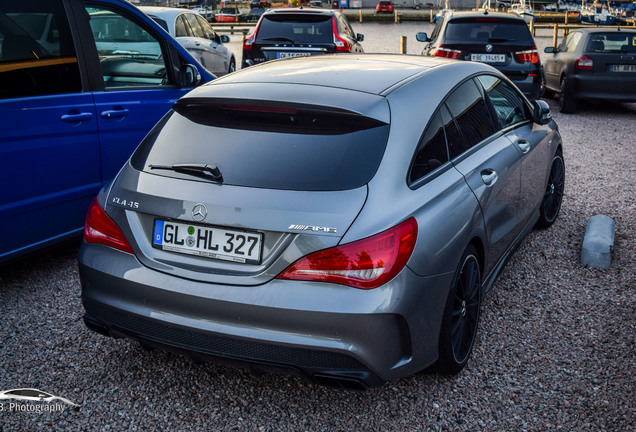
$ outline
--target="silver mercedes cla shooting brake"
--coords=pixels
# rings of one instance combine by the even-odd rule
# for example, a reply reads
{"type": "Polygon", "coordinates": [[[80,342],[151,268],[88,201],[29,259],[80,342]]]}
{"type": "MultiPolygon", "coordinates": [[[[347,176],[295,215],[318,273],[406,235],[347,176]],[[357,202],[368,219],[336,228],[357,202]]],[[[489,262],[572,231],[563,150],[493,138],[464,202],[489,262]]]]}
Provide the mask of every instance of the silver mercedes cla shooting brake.
{"type": "Polygon", "coordinates": [[[142,345],[187,353],[197,359],[236,363],[260,369],[299,373],[316,383],[354,389],[380,385],[434,365],[443,373],[456,374],[466,365],[475,341],[482,297],[531,228],[551,226],[559,213],[564,187],[564,164],[561,137],[544,101],[530,102],[496,69],[480,63],[395,55],[343,55],[289,59],[266,63],[223,77],[182,97],[143,141],[114,181],[100,192],[88,211],[79,259],[86,326],[107,336],[136,338],[142,345]]]}

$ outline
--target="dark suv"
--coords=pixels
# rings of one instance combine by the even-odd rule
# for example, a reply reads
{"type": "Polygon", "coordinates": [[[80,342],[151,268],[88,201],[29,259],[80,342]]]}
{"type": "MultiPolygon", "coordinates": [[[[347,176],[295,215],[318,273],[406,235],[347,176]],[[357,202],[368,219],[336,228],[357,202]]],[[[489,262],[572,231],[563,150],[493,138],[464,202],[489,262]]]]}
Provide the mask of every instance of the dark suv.
{"type": "Polygon", "coordinates": [[[295,9],[274,9],[266,11],[262,16],[253,33],[246,38],[243,45],[243,57],[242,68],[270,60],[292,57],[309,56],[321,54],[347,52],[364,52],[360,44],[363,39],[363,35],[354,32],[346,18],[340,11],[334,10],[293,8],[295,9]]]}
{"type": "Polygon", "coordinates": [[[526,23],[519,16],[507,13],[487,12],[453,12],[441,16],[430,37],[425,33],[417,33],[417,40],[427,43],[422,53],[424,55],[487,63],[501,71],[531,100],[539,99],[541,85],[540,64],[539,54],[534,40],[526,23]]]}

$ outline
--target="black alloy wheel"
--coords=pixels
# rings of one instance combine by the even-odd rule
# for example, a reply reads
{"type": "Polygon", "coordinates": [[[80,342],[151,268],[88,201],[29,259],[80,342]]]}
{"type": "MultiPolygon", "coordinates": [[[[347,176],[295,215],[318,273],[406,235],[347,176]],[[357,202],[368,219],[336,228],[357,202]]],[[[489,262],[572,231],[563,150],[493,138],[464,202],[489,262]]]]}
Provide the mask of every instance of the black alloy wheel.
{"type": "Polygon", "coordinates": [[[454,278],[453,285],[450,290],[446,304],[440,333],[439,348],[439,359],[436,367],[441,373],[454,375],[462,370],[468,361],[475,341],[480,313],[482,296],[481,275],[479,258],[476,249],[470,244],[463,254],[454,278]]]}
{"type": "Polygon", "coordinates": [[[536,226],[543,229],[552,225],[558,217],[564,193],[565,181],[565,167],[562,153],[559,149],[553,159],[546,189],[540,208],[540,216],[536,226]]]}

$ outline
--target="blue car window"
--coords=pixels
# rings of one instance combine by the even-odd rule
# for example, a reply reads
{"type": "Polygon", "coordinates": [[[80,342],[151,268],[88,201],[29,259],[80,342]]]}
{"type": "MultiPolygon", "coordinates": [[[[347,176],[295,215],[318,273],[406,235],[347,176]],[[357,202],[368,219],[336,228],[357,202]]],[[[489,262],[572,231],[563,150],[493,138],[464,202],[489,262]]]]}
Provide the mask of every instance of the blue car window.
{"type": "Polygon", "coordinates": [[[0,14],[0,98],[4,99],[18,97],[73,93],[80,92],[82,87],[76,53],[68,23],[61,0],[34,0],[27,5],[17,2],[4,5],[0,14]]]}
{"type": "Polygon", "coordinates": [[[165,57],[160,43],[156,38],[140,25],[115,11],[101,6],[89,5],[87,10],[91,18],[90,24],[100,60],[105,88],[120,87],[142,87],[171,85],[169,75],[166,70],[165,57]]]}

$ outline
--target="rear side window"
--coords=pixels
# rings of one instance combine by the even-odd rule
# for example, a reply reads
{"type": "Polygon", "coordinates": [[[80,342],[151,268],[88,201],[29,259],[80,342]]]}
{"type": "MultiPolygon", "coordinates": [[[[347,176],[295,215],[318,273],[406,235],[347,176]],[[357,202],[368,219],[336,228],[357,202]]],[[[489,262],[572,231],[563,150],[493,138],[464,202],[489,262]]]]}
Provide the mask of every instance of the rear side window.
{"type": "Polygon", "coordinates": [[[491,135],[496,131],[493,124],[486,104],[476,84],[473,80],[469,80],[453,91],[447,100],[446,104],[450,112],[456,120],[462,139],[452,143],[449,139],[449,150],[451,159],[457,156],[491,135]]]}
{"type": "Polygon", "coordinates": [[[438,111],[429,124],[417,148],[411,169],[410,178],[411,183],[426,175],[445,163],[449,160],[446,144],[446,140],[442,118],[441,111],[438,111]]]}
{"type": "Polygon", "coordinates": [[[268,106],[229,101],[214,103],[182,100],[176,104],[168,119],[163,120],[144,140],[130,161],[136,169],[159,175],[198,180],[190,176],[166,170],[154,170],[148,165],[201,164],[215,165],[220,169],[224,184],[275,189],[325,191],[353,189],[366,184],[374,175],[384,153],[389,131],[388,124],[350,112],[322,107],[300,105],[268,106]]]}
{"type": "Polygon", "coordinates": [[[445,43],[463,43],[508,42],[518,45],[535,45],[532,36],[525,22],[521,20],[512,20],[496,18],[464,18],[451,20],[448,24],[445,33],[445,43]]]}
{"type": "Polygon", "coordinates": [[[333,42],[333,30],[332,17],[328,15],[311,15],[307,14],[303,15],[275,14],[269,16],[264,16],[258,31],[256,42],[287,41],[287,42],[304,43],[315,42],[329,43],[333,42]]]}
{"type": "Polygon", "coordinates": [[[8,98],[81,92],[82,87],[76,53],[69,25],[62,2],[58,0],[34,0],[27,2],[3,2],[0,18],[0,98],[8,98]]]}
{"type": "Polygon", "coordinates": [[[602,33],[593,33],[589,35],[586,51],[591,52],[620,53],[636,53],[636,33],[620,32],[604,32],[602,33]]]}

